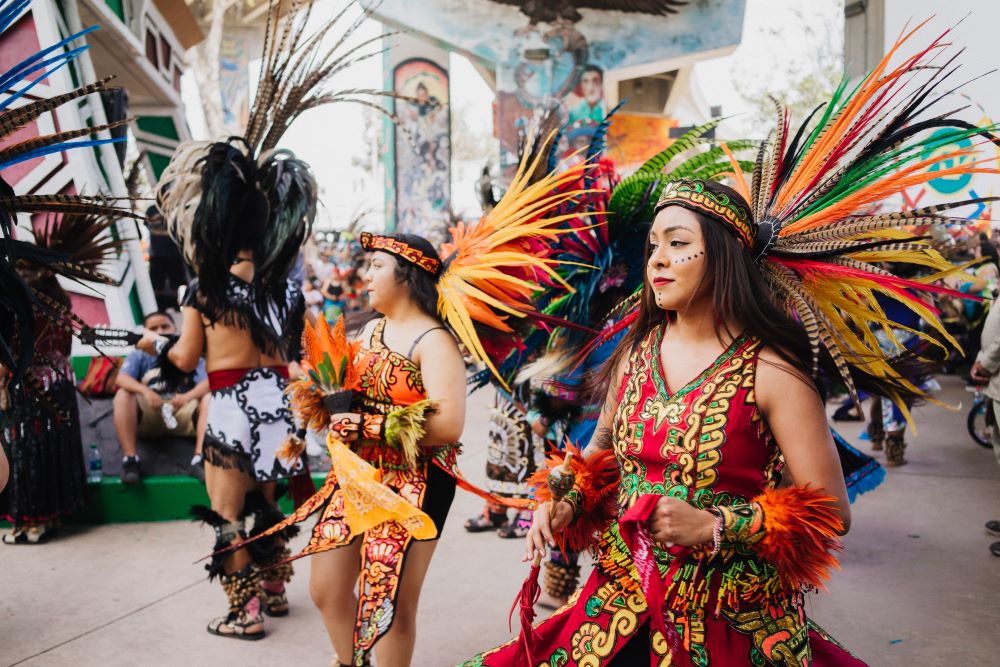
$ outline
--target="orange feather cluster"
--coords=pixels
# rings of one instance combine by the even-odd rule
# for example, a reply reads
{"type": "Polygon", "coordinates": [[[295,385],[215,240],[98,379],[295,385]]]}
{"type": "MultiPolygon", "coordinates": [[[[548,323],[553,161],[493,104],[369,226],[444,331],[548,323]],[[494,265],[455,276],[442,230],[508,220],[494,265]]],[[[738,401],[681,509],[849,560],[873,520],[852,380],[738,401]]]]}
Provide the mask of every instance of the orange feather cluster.
{"type": "Polygon", "coordinates": [[[451,240],[440,247],[440,255],[447,258],[445,270],[438,280],[438,314],[475,358],[485,363],[502,385],[507,387],[481,335],[484,327],[503,334],[512,334],[516,329],[511,325],[526,318],[541,318],[534,301],[544,283],[574,291],[556,269],[564,262],[554,257],[559,237],[575,231],[566,221],[601,215],[598,211],[565,211],[565,206],[578,198],[600,190],[580,187],[593,163],[582,160],[574,164],[564,160],[557,169],[535,178],[548,151],[534,151],[528,146],[505,194],[493,209],[477,222],[467,225],[463,221],[450,228],[451,240]]]}
{"type": "Polygon", "coordinates": [[[358,373],[354,365],[354,359],[361,342],[351,342],[347,340],[344,322],[341,315],[331,330],[325,318],[317,317],[317,323],[314,327],[307,321],[304,328],[302,344],[304,355],[302,362],[305,371],[316,370],[328,360],[332,365],[331,371],[339,375],[339,370],[344,360],[346,360],[346,368],[343,376],[335,386],[325,389],[350,390],[357,389],[360,381],[358,373]]]}
{"type": "Polygon", "coordinates": [[[763,508],[765,534],[754,547],[758,554],[777,568],[785,586],[794,591],[809,587],[825,588],[823,581],[829,578],[830,570],[839,566],[835,553],[843,549],[838,537],[843,531],[844,525],[835,508],[835,498],[821,491],[805,486],[793,486],[780,489],[768,489],[752,500],[763,508]]]}
{"type": "Polygon", "coordinates": [[[294,465],[297,460],[301,457],[306,448],[306,442],[295,433],[289,433],[285,440],[276,452],[276,457],[282,460],[288,465],[294,465]]]}
{"type": "MultiPolygon", "coordinates": [[[[579,449],[567,442],[566,453],[572,455],[568,466],[574,478],[574,486],[583,494],[583,504],[580,515],[561,533],[555,536],[560,549],[579,552],[594,547],[601,535],[618,515],[617,493],[620,481],[620,468],[612,450],[601,450],[587,458],[583,457],[579,449]]],[[[550,471],[563,465],[565,458],[558,456],[548,456],[545,467],[537,471],[527,481],[533,486],[536,500],[540,503],[553,500],[553,496],[547,482],[550,471]]]]}
{"type": "Polygon", "coordinates": [[[302,340],[303,356],[300,362],[306,375],[289,383],[285,390],[295,414],[304,426],[319,431],[328,426],[330,415],[322,402],[324,395],[341,390],[356,390],[360,384],[359,374],[354,364],[355,357],[360,347],[360,342],[351,342],[347,340],[343,317],[339,317],[332,330],[325,319],[320,316],[315,326],[306,321],[302,340]]]}

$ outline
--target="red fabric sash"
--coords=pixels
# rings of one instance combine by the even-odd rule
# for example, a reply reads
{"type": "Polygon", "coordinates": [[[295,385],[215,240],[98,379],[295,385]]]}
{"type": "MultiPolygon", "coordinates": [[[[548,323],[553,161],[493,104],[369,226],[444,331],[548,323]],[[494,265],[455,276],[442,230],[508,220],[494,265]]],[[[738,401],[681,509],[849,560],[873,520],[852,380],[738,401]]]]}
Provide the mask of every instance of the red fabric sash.
{"type": "MultiPolygon", "coordinates": [[[[208,373],[208,377],[210,390],[214,391],[230,387],[238,383],[249,372],[256,369],[251,367],[249,368],[243,368],[227,369],[212,371],[208,373]]],[[[287,380],[289,377],[287,366],[281,365],[276,365],[267,367],[278,373],[282,378],[287,380]]]]}
{"type": "MultiPolygon", "coordinates": [[[[647,494],[640,497],[619,521],[620,533],[631,554],[639,576],[640,584],[648,606],[651,632],[660,631],[667,641],[672,655],[672,664],[678,667],[690,667],[690,658],[671,619],[666,618],[664,609],[665,593],[665,581],[672,581],[688,549],[677,545],[667,550],[675,557],[665,576],[661,576],[652,551],[652,540],[647,524],[652,515],[661,496],[653,494],[647,494]]],[[[651,665],[655,665],[656,657],[651,654],[651,665]]]]}

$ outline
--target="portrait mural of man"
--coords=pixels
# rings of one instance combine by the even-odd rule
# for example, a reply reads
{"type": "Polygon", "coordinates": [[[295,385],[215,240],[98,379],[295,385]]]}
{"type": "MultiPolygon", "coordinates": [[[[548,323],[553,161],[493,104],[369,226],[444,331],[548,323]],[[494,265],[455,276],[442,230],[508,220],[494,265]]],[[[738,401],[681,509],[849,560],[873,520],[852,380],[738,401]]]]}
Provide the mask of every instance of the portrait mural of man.
{"type": "Polygon", "coordinates": [[[396,188],[396,227],[398,231],[419,234],[435,242],[442,241],[447,228],[450,196],[450,123],[448,73],[434,62],[420,57],[401,62],[394,70],[394,88],[397,93],[413,99],[396,101],[396,111],[401,129],[395,132],[396,188]]]}
{"type": "Polygon", "coordinates": [[[570,125],[583,124],[597,124],[603,120],[607,112],[607,106],[605,100],[603,83],[604,73],[602,68],[593,64],[587,64],[583,69],[576,89],[567,97],[568,121],[570,125]]]}

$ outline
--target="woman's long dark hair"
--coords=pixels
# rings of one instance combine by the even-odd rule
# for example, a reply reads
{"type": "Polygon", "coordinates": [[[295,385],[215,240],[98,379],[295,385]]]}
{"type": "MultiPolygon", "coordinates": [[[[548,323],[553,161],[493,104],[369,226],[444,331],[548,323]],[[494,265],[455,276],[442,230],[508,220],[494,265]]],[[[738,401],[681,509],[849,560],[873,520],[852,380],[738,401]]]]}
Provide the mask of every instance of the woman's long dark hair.
{"type": "MultiPolygon", "coordinates": [[[[749,253],[735,236],[720,223],[693,212],[698,218],[705,246],[706,266],[703,280],[710,284],[719,340],[725,344],[725,338],[740,336],[741,331],[726,331],[727,322],[744,326],[743,333],[761,339],[778,355],[806,377],[810,376],[811,354],[808,338],[803,327],[791,318],[776,304],[762,274],[749,253]]],[[[649,333],[664,322],[664,311],[657,306],[652,289],[644,277],[638,316],[600,372],[594,393],[602,398],[620,365],[649,333]]],[[[651,254],[651,247],[647,237],[644,252],[644,276],[651,254]]]]}
{"type": "MultiPolygon", "coordinates": [[[[397,262],[395,274],[398,281],[405,284],[413,300],[423,312],[436,320],[440,320],[437,310],[438,296],[436,276],[399,256],[393,255],[397,262]]],[[[391,236],[441,263],[439,255],[433,246],[429,241],[418,235],[403,233],[398,233],[391,236]]]]}

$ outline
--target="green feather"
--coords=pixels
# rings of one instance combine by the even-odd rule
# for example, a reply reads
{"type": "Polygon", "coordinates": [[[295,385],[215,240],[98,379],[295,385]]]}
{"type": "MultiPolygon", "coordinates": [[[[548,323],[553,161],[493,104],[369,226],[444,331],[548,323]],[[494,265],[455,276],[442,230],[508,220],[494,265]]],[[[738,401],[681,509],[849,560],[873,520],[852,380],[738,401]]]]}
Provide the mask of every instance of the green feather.
{"type": "Polygon", "coordinates": [[[346,356],[344,356],[341,361],[340,370],[337,380],[336,386],[342,386],[346,376],[347,365],[348,361],[346,356]]]}
{"type": "Polygon", "coordinates": [[[325,352],[322,361],[318,366],[324,386],[334,386],[332,374],[332,361],[328,352],[325,352]]]}

